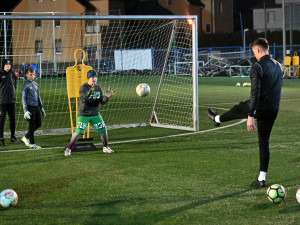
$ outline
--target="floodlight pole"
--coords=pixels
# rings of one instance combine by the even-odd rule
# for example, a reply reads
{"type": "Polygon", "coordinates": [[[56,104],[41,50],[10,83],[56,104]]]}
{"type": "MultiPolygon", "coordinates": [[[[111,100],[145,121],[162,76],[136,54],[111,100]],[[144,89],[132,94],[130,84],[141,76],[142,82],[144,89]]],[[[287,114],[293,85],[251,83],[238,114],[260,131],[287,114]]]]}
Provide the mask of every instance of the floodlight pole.
{"type": "MultiPolygon", "coordinates": [[[[53,40],[53,68],[55,73],[57,72],[57,68],[56,55],[56,48],[55,35],[56,37],[55,32],[55,22],[54,18],[52,22],[53,32],[53,38],[52,36],[53,40]]],[[[54,11],[53,13],[52,11],[52,15],[55,15],[54,11]]]]}
{"type": "MultiPolygon", "coordinates": [[[[6,20],[4,20],[4,42],[5,54],[5,58],[7,58],[7,29],[6,31],[7,27],[6,24],[6,20]]],[[[6,14],[7,13],[4,13],[4,17],[6,14]]]]}
{"type": "Polygon", "coordinates": [[[282,0],[282,7],[283,23],[282,29],[283,39],[283,62],[284,64],[284,60],[286,56],[286,33],[285,18],[285,0],[282,0]]]}
{"type": "Polygon", "coordinates": [[[245,28],[243,32],[244,34],[243,47],[245,53],[246,49],[246,37],[245,33],[250,30],[247,28],[246,29],[245,28]]]}

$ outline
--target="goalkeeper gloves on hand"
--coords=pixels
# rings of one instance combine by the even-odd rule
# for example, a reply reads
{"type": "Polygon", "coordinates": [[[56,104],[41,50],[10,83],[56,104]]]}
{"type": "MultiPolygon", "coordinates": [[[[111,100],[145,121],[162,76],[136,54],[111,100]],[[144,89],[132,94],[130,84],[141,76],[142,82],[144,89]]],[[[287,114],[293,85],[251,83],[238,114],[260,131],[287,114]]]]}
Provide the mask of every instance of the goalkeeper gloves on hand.
{"type": "Polygon", "coordinates": [[[106,91],[105,92],[105,96],[107,96],[109,98],[115,94],[115,90],[109,87],[110,88],[106,91]]]}
{"type": "Polygon", "coordinates": [[[28,111],[27,110],[24,114],[24,119],[28,120],[32,117],[30,117],[31,113],[28,111]]]}
{"type": "Polygon", "coordinates": [[[43,117],[46,117],[46,114],[44,108],[41,109],[41,110],[43,117]]]}

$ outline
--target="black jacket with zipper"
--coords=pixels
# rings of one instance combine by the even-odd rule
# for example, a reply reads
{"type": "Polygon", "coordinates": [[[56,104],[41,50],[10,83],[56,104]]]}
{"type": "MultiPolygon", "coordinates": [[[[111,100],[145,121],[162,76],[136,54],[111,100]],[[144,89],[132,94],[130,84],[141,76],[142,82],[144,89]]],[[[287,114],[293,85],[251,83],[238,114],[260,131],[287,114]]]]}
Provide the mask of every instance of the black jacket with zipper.
{"type": "Polygon", "coordinates": [[[16,102],[15,90],[17,85],[17,78],[13,72],[11,70],[7,72],[3,70],[1,70],[0,75],[0,104],[12,104],[16,102]]]}
{"type": "Polygon", "coordinates": [[[253,65],[250,71],[251,87],[251,91],[249,112],[248,116],[253,116],[256,114],[256,110],[279,110],[280,99],[281,95],[281,90],[283,79],[283,71],[282,67],[279,62],[274,59],[269,55],[265,55],[258,61],[253,65]]]}

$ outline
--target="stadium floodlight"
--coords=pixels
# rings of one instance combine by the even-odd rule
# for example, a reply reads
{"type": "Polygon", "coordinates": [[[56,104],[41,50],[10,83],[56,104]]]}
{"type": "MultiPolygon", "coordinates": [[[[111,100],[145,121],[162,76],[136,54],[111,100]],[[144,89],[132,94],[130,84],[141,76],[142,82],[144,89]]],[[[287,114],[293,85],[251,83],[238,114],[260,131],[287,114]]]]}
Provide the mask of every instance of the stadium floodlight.
{"type": "MultiPolygon", "coordinates": [[[[111,16],[89,15],[27,15],[14,13],[13,15],[0,15],[0,20],[6,20],[9,25],[6,39],[8,43],[7,50],[11,55],[15,70],[21,71],[22,62],[29,66],[32,62],[39,66],[40,76],[44,79],[38,79],[42,99],[48,116],[42,122],[42,128],[38,132],[47,134],[52,133],[70,133],[70,121],[67,90],[66,68],[74,65],[73,53],[77,49],[81,49],[86,53],[85,65],[90,66],[99,73],[98,82],[104,90],[110,87],[116,89],[116,94],[107,105],[100,106],[101,113],[108,128],[143,126],[147,125],[194,131],[198,131],[198,87],[197,16],[111,16]],[[138,97],[135,92],[138,83],[147,83],[151,88],[151,93],[145,98],[138,97]],[[60,26],[54,28],[52,20],[60,20],[60,26]],[[42,27],[36,27],[36,20],[41,20],[42,27]],[[187,21],[192,19],[192,25],[187,21]]],[[[22,117],[21,91],[18,91],[16,108],[17,132],[26,131],[28,124],[22,117]]],[[[21,90],[22,82],[19,82],[17,91],[21,90]]],[[[0,54],[5,55],[4,48],[0,54]]],[[[76,110],[72,110],[75,118],[76,110]]],[[[74,103],[71,108],[76,108],[74,103]]]]}
{"type": "Polygon", "coordinates": [[[247,28],[243,30],[244,35],[243,38],[244,36],[243,45],[243,50],[246,51],[246,32],[250,30],[247,28]]]}

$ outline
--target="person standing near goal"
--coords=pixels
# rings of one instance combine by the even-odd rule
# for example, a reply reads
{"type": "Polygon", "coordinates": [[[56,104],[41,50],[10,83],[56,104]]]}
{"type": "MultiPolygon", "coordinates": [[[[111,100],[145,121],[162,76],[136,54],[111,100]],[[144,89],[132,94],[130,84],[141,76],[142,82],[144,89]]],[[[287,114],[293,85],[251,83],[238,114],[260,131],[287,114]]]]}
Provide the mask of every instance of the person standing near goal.
{"type": "Polygon", "coordinates": [[[6,112],[8,112],[10,122],[10,126],[11,136],[10,141],[14,143],[19,143],[15,136],[15,129],[16,125],[15,120],[15,107],[16,101],[15,90],[17,86],[17,79],[16,75],[12,72],[12,64],[10,60],[6,59],[5,58],[2,62],[2,68],[0,74],[0,146],[6,146],[6,144],[4,140],[4,126],[5,122],[6,112]]]}
{"type": "Polygon", "coordinates": [[[268,170],[270,156],[269,147],[269,141],[272,128],[277,116],[279,109],[281,94],[281,89],[283,81],[283,70],[279,62],[278,62],[269,55],[269,48],[268,41],[263,38],[257,38],[252,44],[252,49],[255,56],[258,61],[254,63],[250,70],[251,88],[250,100],[241,102],[228,111],[221,115],[217,115],[212,109],[208,109],[208,116],[217,127],[223,122],[230,121],[236,119],[247,119],[247,129],[250,133],[256,130],[254,118],[257,118],[257,124],[259,148],[260,164],[260,171],[257,180],[251,183],[251,186],[260,187],[266,187],[266,174],[268,170]]]}
{"type": "Polygon", "coordinates": [[[27,81],[23,84],[22,91],[22,101],[24,113],[24,119],[25,119],[29,122],[29,126],[28,131],[21,139],[24,143],[27,146],[32,149],[40,149],[41,147],[35,144],[34,136],[34,132],[41,126],[41,112],[44,117],[46,116],[46,115],[41,99],[39,92],[39,88],[38,84],[34,81],[33,81],[35,77],[35,70],[30,67],[25,70],[25,79],[27,79],[27,81]]]}
{"type": "Polygon", "coordinates": [[[83,135],[87,127],[89,122],[90,122],[93,127],[96,131],[96,132],[101,134],[101,137],[103,145],[103,153],[115,153],[108,145],[108,140],[107,129],[100,113],[99,108],[99,103],[102,105],[106,104],[109,100],[109,98],[115,94],[114,90],[110,88],[104,94],[101,87],[97,83],[97,72],[94,70],[89,70],[87,76],[88,82],[84,84],[80,87],[79,96],[80,102],[79,100],[78,115],[78,121],[76,129],[69,143],[65,149],[64,154],[66,156],[71,156],[71,150],[79,139],[80,135],[83,135]]]}

